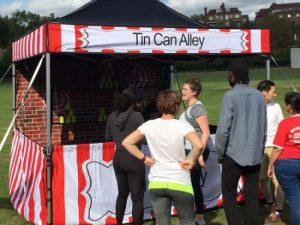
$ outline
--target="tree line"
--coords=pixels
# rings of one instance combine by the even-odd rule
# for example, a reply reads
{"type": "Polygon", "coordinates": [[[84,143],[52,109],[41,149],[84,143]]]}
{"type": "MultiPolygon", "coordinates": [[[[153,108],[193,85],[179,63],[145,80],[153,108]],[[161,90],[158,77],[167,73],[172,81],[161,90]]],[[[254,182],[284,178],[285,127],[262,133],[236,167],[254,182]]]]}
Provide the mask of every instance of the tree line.
{"type": "MultiPolygon", "coordinates": [[[[11,63],[11,43],[23,35],[32,30],[36,27],[47,21],[55,19],[55,15],[51,12],[48,16],[44,16],[23,10],[24,11],[17,10],[9,16],[0,16],[0,77],[2,76],[11,63]]],[[[296,47],[300,47],[300,26],[287,20],[286,18],[279,18],[274,15],[269,15],[262,21],[257,22],[253,21],[250,21],[241,25],[241,27],[253,29],[266,28],[270,28],[270,37],[271,53],[280,65],[285,66],[289,65],[290,61],[290,48],[296,47]]],[[[180,70],[188,71],[193,70],[220,69],[226,69],[229,60],[228,57],[217,56],[211,57],[204,56],[192,61],[181,61],[176,63],[176,67],[180,70]]],[[[264,65],[264,61],[260,58],[251,56],[247,58],[248,63],[259,66],[264,65]]],[[[199,21],[200,15],[192,15],[191,19],[195,21],[199,21]]],[[[234,29],[238,27],[230,27],[234,29]]]]}
{"type": "Polygon", "coordinates": [[[47,16],[43,16],[28,11],[22,10],[18,10],[14,12],[9,16],[0,16],[0,79],[9,66],[11,62],[11,46],[12,42],[28,32],[32,30],[36,27],[49,20],[55,19],[55,14],[51,13],[47,16]]]}

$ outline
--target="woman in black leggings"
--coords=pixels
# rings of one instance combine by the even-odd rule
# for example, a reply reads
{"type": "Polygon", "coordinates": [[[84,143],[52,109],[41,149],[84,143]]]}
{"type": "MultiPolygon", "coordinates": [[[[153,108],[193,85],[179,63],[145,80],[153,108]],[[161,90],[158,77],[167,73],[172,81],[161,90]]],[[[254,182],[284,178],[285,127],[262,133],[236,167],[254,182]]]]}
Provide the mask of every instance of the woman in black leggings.
{"type": "Polygon", "coordinates": [[[144,163],[131,155],[125,150],[121,144],[124,138],[133,131],[137,129],[144,121],[142,114],[133,109],[133,105],[135,101],[135,97],[133,91],[130,89],[126,89],[120,94],[116,95],[114,102],[114,107],[113,112],[109,115],[106,126],[105,137],[106,141],[114,141],[116,145],[116,150],[113,161],[113,165],[117,181],[118,189],[118,195],[116,203],[116,213],[117,225],[121,225],[122,224],[126,206],[127,199],[130,192],[133,205],[132,209],[133,223],[136,225],[143,225],[143,219],[144,210],[143,205],[143,200],[145,188],[145,168],[144,163]]]}

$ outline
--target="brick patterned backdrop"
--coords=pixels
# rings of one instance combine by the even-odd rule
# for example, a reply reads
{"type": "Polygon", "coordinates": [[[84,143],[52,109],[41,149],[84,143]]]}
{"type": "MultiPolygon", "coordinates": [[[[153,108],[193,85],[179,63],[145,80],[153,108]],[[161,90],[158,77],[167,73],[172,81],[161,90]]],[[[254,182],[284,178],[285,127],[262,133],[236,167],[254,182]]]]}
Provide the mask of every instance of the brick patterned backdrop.
{"type": "MultiPolygon", "coordinates": [[[[57,145],[102,142],[104,141],[105,119],[112,110],[112,100],[115,92],[130,86],[135,87],[144,99],[144,104],[147,105],[155,100],[156,94],[161,90],[168,88],[170,83],[170,78],[169,65],[154,60],[137,58],[133,59],[127,57],[118,59],[104,58],[95,55],[91,56],[84,56],[85,59],[68,55],[56,55],[51,57],[52,113],[53,117],[52,136],[52,144],[57,145]]],[[[40,71],[23,105],[17,120],[17,127],[28,137],[42,146],[46,146],[46,126],[45,79],[45,66],[43,66],[40,71]]],[[[33,58],[17,64],[16,90],[16,104],[18,105],[27,87],[33,73],[38,62],[38,58],[33,58]]]]}

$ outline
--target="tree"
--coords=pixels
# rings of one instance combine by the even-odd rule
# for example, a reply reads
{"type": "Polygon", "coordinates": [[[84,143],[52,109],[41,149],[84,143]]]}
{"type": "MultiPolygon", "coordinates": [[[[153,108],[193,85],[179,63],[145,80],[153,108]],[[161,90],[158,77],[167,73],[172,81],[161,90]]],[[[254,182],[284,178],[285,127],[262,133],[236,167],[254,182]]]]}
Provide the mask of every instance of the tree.
{"type": "Polygon", "coordinates": [[[7,16],[5,17],[1,17],[0,15],[0,32],[1,30],[0,37],[0,48],[6,48],[7,44],[8,45],[10,38],[10,22],[8,17],[7,16]]]}
{"type": "Polygon", "coordinates": [[[278,18],[278,16],[274,15],[268,15],[268,16],[264,18],[265,19],[257,22],[257,27],[262,28],[269,28],[270,30],[270,36],[271,40],[270,41],[272,54],[275,56],[276,60],[282,63],[283,64],[287,64],[289,63],[290,55],[290,48],[294,46],[295,45],[294,34],[294,29],[295,25],[291,22],[289,21],[285,18],[278,18]]]}
{"type": "Polygon", "coordinates": [[[41,16],[37,14],[35,14],[25,10],[21,11],[18,10],[14,12],[11,17],[12,25],[15,28],[12,35],[15,37],[18,37],[29,31],[34,29],[36,27],[49,20],[51,20],[55,19],[55,17],[53,13],[50,13],[49,16],[41,16]]]}
{"type": "Polygon", "coordinates": [[[200,14],[194,14],[191,16],[191,20],[198,23],[202,20],[200,19],[204,16],[202,14],[198,15],[200,14]]]}
{"type": "Polygon", "coordinates": [[[4,72],[8,67],[10,62],[11,56],[11,43],[22,35],[32,30],[46,21],[55,19],[55,15],[52,13],[49,14],[49,16],[41,16],[24,10],[22,11],[16,10],[10,17],[6,16],[2,18],[0,14],[0,48],[5,49],[4,54],[0,58],[0,78],[4,72]]]}

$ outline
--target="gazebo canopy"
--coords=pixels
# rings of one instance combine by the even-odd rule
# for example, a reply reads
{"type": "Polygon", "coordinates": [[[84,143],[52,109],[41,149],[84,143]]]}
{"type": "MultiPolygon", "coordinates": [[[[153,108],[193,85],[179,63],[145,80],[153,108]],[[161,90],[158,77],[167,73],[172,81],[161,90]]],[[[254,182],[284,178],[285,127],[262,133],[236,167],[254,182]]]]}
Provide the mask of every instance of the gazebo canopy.
{"type": "Polygon", "coordinates": [[[170,54],[174,55],[197,54],[257,54],[270,52],[269,35],[269,29],[210,29],[207,25],[193,22],[185,16],[171,9],[157,0],[93,0],[72,13],[44,24],[32,31],[13,43],[13,61],[19,61],[40,54],[47,52],[54,53],[82,53],[105,54],[170,54]]]}
{"type": "Polygon", "coordinates": [[[168,7],[164,4],[157,0],[93,0],[71,13],[53,21],[62,24],[80,24],[98,26],[98,25],[115,26],[121,26],[158,27],[189,27],[191,28],[208,27],[207,25],[193,22],[187,17],[168,7]]]}

